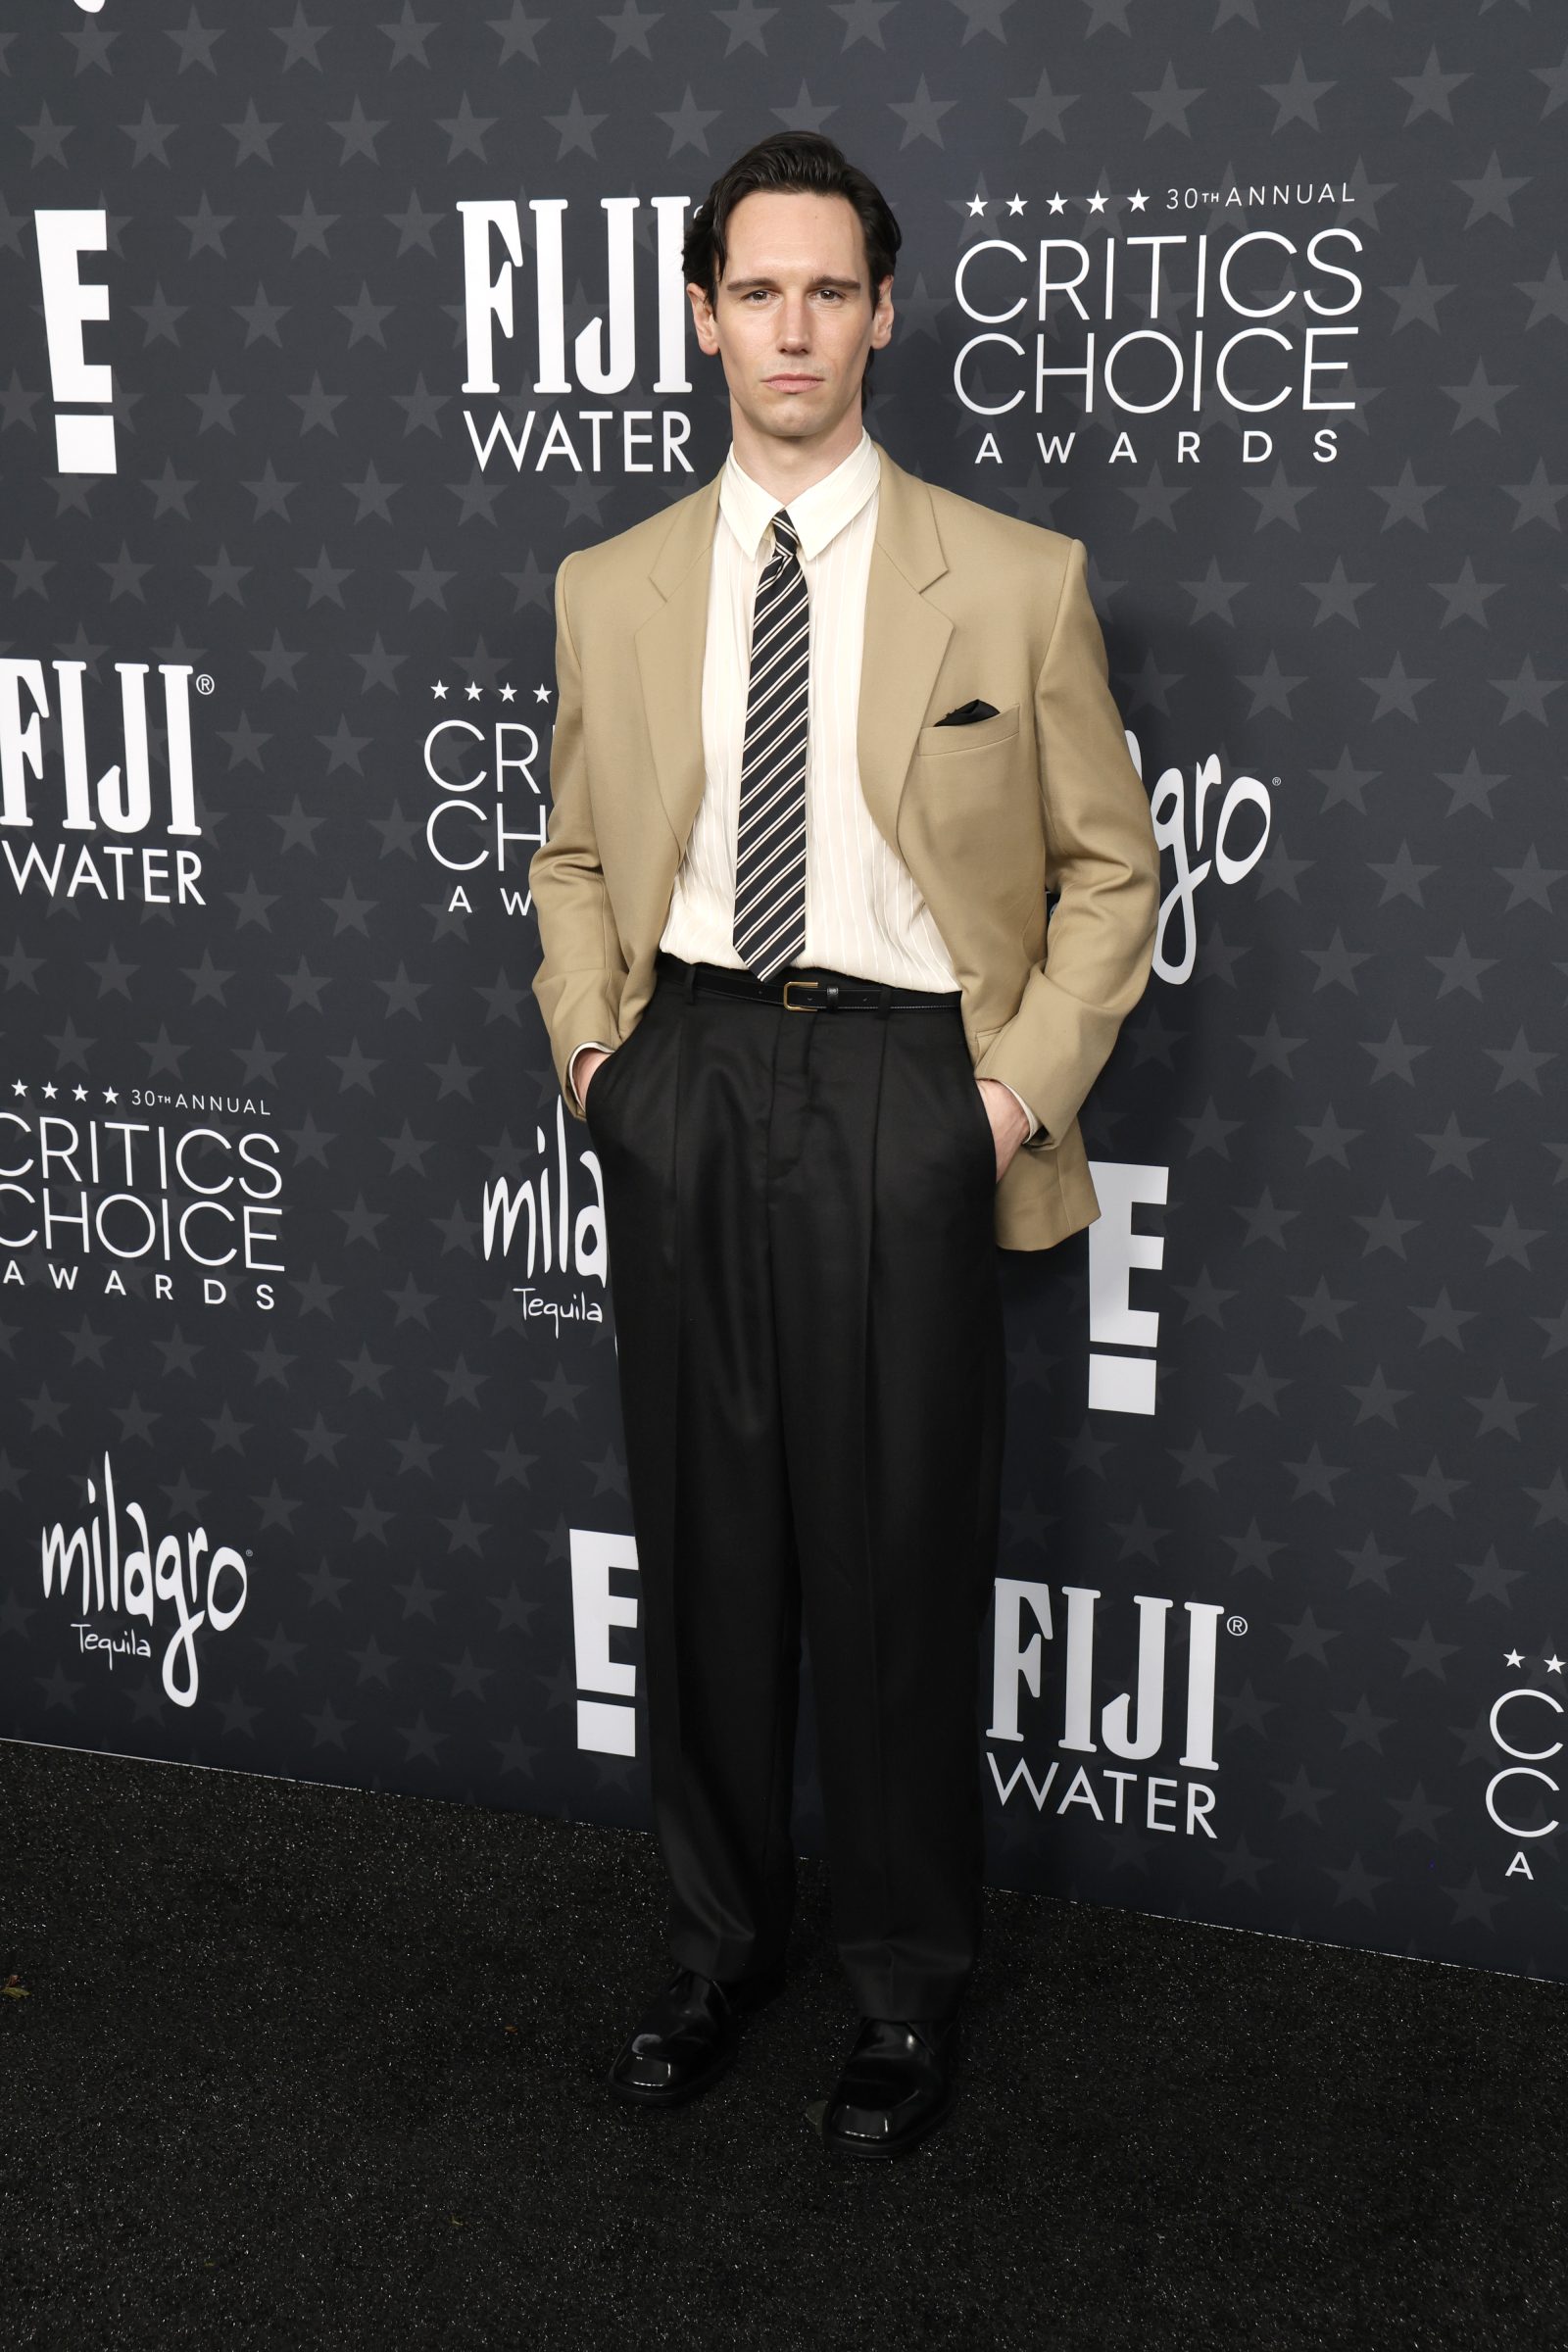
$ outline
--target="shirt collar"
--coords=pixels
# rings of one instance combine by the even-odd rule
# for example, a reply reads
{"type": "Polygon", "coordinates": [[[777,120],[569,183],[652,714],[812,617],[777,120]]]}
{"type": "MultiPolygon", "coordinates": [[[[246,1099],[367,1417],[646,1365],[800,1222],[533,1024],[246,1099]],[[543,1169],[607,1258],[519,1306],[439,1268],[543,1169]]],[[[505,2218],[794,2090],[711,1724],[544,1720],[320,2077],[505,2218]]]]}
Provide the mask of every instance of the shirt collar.
{"type": "MultiPolygon", "coordinates": [[[[861,438],[846,459],[825,477],[786,503],[804,557],[813,560],[862,509],[878,489],[881,468],[875,445],[862,426],[861,438]]],[[[732,444],[722,471],[719,502],[721,512],[746,555],[754,561],[774,514],[784,503],[754,480],[737,462],[732,444]]]]}

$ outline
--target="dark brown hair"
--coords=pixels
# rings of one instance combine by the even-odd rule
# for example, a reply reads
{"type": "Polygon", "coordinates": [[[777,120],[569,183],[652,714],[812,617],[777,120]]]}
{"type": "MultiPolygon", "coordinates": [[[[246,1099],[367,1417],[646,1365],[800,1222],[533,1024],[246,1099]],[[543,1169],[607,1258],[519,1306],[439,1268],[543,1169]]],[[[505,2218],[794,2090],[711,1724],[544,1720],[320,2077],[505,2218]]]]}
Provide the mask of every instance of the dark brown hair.
{"type": "MultiPolygon", "coordinates": [[[[819,132],[785,130],[766,137],[738,157],[716,180],[690,219],[682,250],[685,280],[701,285],[712,305],[727,260],[726,223],[736,205],[753,192],[769,191],[839,195],[851,202],[860,222],[873,306],[881,280],[892,275],[903,235],[889,205],[869,176],[849,163],[835,143],[819,132]]],[[[873,354],[869,352],[860,393],[864,407],[873,354]]]]}

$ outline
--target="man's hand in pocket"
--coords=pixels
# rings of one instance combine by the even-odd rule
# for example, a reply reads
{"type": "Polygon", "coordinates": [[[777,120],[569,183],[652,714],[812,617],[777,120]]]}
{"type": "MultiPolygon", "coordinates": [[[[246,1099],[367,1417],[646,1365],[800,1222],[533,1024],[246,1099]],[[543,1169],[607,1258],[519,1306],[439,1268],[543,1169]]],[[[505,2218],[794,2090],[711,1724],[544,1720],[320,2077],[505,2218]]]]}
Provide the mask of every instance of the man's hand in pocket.
{"type": "Polygon", "coordinates": [[[608,1053],[594,1048],[584,1048],[576,1058],[572,1075],[580,1102],[586,1109],[589,1088],[594,1073],[610,1056],[608,1053]]]}

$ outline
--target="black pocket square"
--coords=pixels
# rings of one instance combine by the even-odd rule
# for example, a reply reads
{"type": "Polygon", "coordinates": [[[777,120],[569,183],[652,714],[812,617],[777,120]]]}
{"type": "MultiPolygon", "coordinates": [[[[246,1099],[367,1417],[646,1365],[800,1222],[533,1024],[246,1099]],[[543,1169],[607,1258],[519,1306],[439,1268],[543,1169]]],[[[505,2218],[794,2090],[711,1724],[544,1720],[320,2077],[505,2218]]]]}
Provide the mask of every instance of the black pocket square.
{"type": "Polygon", "coordinates": [[[940,726],[964,725],[978,722],[998,715],[997,710],[986,701],[973,699],[958,707],[935,723],[940,726]]]}

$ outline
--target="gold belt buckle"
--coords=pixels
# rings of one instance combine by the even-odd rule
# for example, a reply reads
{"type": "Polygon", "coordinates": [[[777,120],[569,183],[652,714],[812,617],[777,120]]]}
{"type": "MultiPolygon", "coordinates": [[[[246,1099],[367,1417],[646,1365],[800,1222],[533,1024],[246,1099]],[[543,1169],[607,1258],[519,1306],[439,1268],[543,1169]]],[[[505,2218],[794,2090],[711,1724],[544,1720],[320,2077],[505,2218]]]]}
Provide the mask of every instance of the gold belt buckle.
{"type": "Polygon", "coordinates": [[[820,989],[822,983],[813,979],[787,979],[783,985],[782,1002],[785,1009],[815,1009],[811,1004],[793,1003],[790,994],[791,988],[820,989]]]}

